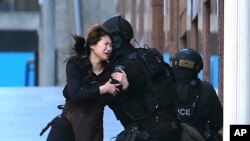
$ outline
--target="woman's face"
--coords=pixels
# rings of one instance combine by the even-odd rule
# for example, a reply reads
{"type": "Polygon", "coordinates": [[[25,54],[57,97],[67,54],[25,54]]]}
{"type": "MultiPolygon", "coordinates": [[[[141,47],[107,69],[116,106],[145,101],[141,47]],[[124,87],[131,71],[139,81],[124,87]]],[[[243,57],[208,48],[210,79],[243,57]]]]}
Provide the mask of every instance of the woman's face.
{"type": "Polygon", "coordinates": [[[101,37],[101,38],[99,42],[96,43],[98,44],[92,45],[90,46],[91,50],[91,54],[96,58],[100,60],[98,61],[107,61],[111,53],[112,49],[112,45],[111,40],[109,36],[105,36],[101,37]]]}

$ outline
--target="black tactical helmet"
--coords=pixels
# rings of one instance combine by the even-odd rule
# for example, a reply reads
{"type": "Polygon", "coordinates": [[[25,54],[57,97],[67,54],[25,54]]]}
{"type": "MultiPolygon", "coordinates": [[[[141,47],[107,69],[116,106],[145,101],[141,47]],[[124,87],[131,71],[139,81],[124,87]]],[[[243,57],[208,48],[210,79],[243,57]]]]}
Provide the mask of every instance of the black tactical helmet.
{"type": "Polygon", "coordinates": [[[196,51],[190,48],[186,48],[182,49],[175,54],[175,56],[171,57],[172,65],[173,69],[181,69],[190,70],[196,74],[198,74],[203,68],[203,63],[201,55],[196,51]]]}
{"type": "Polygon", "coordinates": [[[103,24],[112,35],[117,34],[118,32],[118,34],[122,35],[122,36],[125,40],[130,41],[133,37],[133,30],[131,24],[125,19],[119,15],[120,16],[115,16],[109,19],[103,23],[103,24]]]}

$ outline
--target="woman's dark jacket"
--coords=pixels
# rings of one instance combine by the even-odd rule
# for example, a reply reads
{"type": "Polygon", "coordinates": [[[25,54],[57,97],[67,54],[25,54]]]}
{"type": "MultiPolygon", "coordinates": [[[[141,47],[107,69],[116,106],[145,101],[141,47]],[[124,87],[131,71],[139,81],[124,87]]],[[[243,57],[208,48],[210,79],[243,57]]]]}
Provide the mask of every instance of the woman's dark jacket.
{"type": "Polygon", "coordinates": [[[110,79],[110,75],[113,69],[111,67],[107,62],[104,62],[104,69],[101,74],[95,75],[92,70],[92,65],[90,62],[89,58],[72,58],[68,61],[66,66],[67,84],[64,89],[63,94],[66,99],[66,103],[64,108],[63,113],[72,125],[74,132],[76,141],[103,141],[103,119],[104,103],[103,101],[112,97],[111,93],[104,96],[100,94],[99,86],[104,84],[110,79]]]}

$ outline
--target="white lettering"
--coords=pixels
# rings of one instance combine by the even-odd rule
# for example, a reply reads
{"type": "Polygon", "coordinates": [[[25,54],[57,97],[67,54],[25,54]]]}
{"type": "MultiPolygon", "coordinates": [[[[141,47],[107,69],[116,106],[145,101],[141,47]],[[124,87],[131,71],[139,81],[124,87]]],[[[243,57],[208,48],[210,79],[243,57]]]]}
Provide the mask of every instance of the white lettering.
{"type": "Polygon", "coordinates": [[[244,136],[242,135],[247,133],[247,130],[245,129],[241,129],[241,133],[243,134],[240,135],[244,136]]]}
{"type": "Polygon", "coordinates": [[[186,115],[190,116],[190,109],[186,109],[186,115]]]}
{"type": "Polygon", "coordinates": [[[184,115],[190,116],[190,112],[191,114],[190,109],[178,109],[178,113],[183,116],[184,115]]]}
{"type": "Polygon", "coordinates": [[[234,132],[234,136],[238,136],[236,135],[241,136],[239,130],[240,129],[236,129],[235,134],[234,132]]]}
{"type": "Polygon", "coordinates": [[[234,132],[234,136],[242,136],[247,133],[247,130],[245,129],[240,129],[242,130],[236,129],[235,134],[234,132]]]}

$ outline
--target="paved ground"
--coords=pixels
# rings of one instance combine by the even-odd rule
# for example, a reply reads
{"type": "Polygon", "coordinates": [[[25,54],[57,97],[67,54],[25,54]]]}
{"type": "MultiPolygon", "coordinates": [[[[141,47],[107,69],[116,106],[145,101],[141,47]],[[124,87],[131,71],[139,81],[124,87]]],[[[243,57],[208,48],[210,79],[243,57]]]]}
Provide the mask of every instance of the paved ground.
{"type": "MultiPolygon", "coordinates": [[[[61,111],[56,108],[57,105],[65,103],[61,93],[62,87],[0,87],[0,141],[45,141],[48,133],[48,131],[42,136],[38,136],[41,130],[54,116],[59,115],[61,111]]],[[[104,123],[104,141],[109,141],[122,130],[121,126],[115,118],[111,110],[107,107],[105,108],[104,123]]]]}

